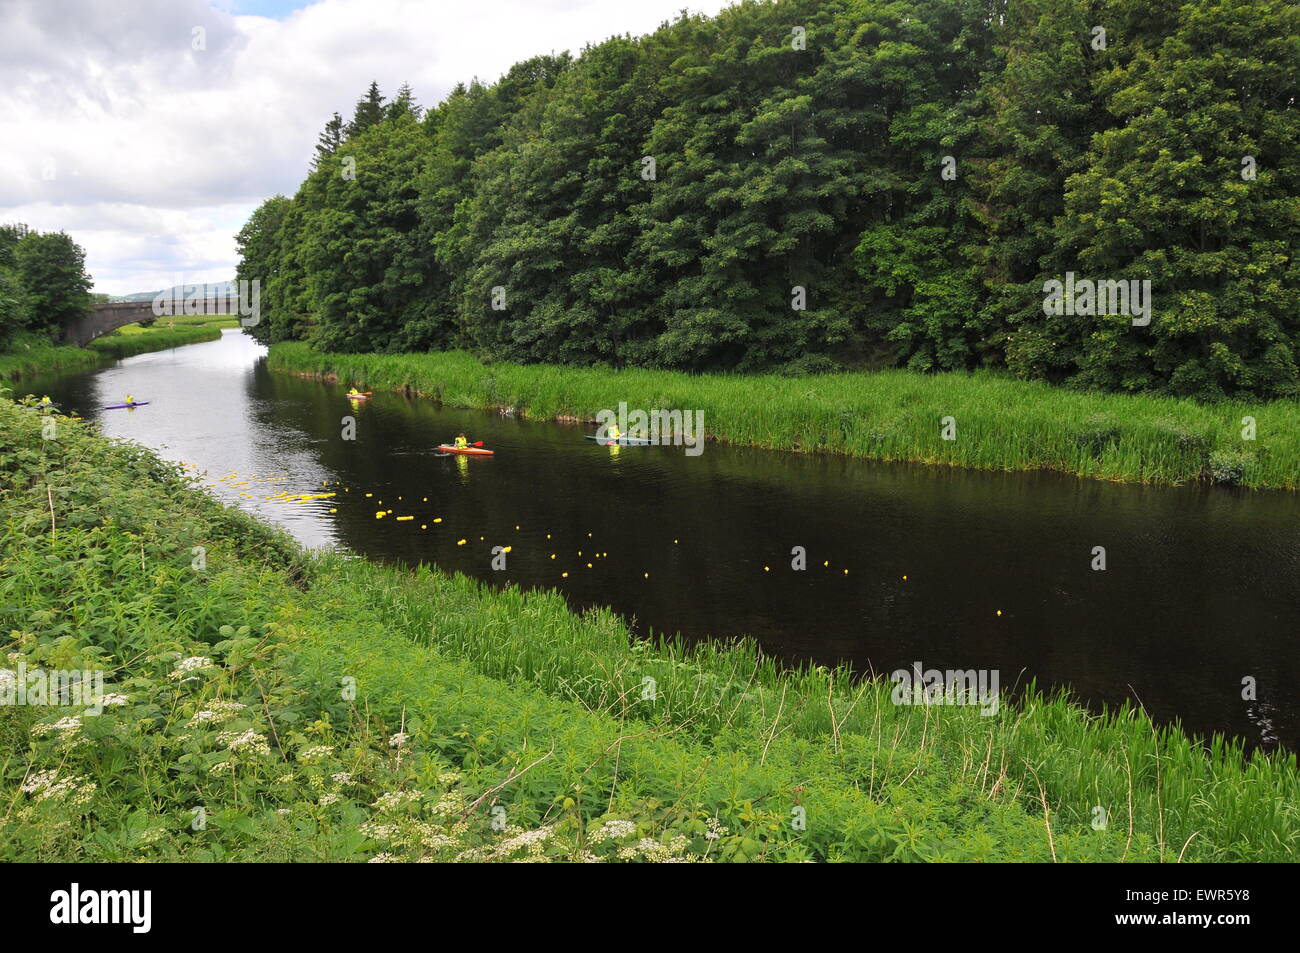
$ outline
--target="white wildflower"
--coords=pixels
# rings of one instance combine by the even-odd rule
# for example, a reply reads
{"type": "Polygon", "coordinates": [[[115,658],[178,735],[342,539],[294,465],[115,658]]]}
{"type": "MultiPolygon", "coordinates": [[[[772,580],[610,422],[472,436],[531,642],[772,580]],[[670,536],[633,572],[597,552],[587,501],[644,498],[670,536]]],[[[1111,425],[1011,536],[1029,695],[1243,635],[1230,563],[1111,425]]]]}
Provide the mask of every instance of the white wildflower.
{"type": "Polygon", "coordinates": [[[440,796],[439,802],[431,808],[431,813],[438,817],[445,817],[463,810],[464,806],[464,797],[456,792],[447,792],[440,796]]]}
{"type": "Polygon", "coordinates": [[[609,820],[593,835],[592,840],[598,843],[607,840],[619,840],[636,833],[636,825],[632,821],[624,820],[609,820]]]}
{"type": "Polygon", "coordinates": [[[430,850],[440,850],[455,847],[459,843],[458,839],[430,825],[419,825],[419,840],[421,845],[430,850]]]}
{"type": "Polygon", "coordinates": [[[247,707],[241,703],[219,700],[210,702],[203,710],[196,713],[191,720],[191,724],[197,724],[226,721],[247,707]]]}
{"type": "Polygon", "coordinates": [[[636,846],[635,850],[653,862],[663,862],[668,860],[673,856],[670,848],[650,838],[642,838],[636,846]]]}
{"type": "Polygon", "coordinates": [[[374,840],[386,841],[395,838],[399,831],[397,825],[385,824],[381,824],[370,822],[365,822],[359,825],[359,831],[364,835],[374,840]]]}
{"type": "Polygon", "coordinates": [[[218,734],[218,743],[225,744],[230,751],[239,751],[245,749],[254,754],[269,754],[270,750],[266,738],[251,728],[242,732],[224,731],[218,734]]]}
{"type": "Polygon", "coordinates": [[[551,837],[554,832],[553,827],[549,826],[533,830],[523,831],[513,836],[503,839],[497,846],[497,854],[505,854],[521,848],[539,849],[546,840],[551,837]]]}
{"type": "Polygon", "coordinates": [[[207,670],[215,667],[210,658],[197,656],[179,660],[174,667],[174,671],[169,674],[169,678],[176,680],[181,679],[188,675],[192,677],[191,673],[207,670]]]}
{"type": "Polygon", "coordinates": [[[80,806],[90,801],[98,785],[79,776],[61,778],[57,770],[47,770],[30,775],[21,785],[22,792],[33,795],[36,801],[55,799],[65,799],[70,806],[80,806]]]}
{"type": "Polygon", "coordinates": [[[70,742],[78,739],[83,727],[80,715],[65,716],[52,724],[38,724],[33,726],[31,730],[33,735],[43,735],[51,733],[58,733],[60,742],[70,742]]]}
{"type": "Polygon", "coordinates": [[[408,792],[395,791],[383,793],[372,805],[381,811],[392,810],[399,808],[404,804],[411,803],[419,801],[422,795],[417,791],[408,792]]]}
{"type": "Polygon", "coordinates": [[[38,772],[28,777],[21,786],[21,790],[25,793],[34,793],[42,789],[53,785],[58,780],[58,774],[57,770],[47,770],[38,772]]]}
{"type": "Polygon", "coordinates": [[[309,763],[320,760],[332,754],[334,749],[330,746],[324,745],[318,745],[307,749],[298,754],[298,759],[300,762],[309,763]]]}

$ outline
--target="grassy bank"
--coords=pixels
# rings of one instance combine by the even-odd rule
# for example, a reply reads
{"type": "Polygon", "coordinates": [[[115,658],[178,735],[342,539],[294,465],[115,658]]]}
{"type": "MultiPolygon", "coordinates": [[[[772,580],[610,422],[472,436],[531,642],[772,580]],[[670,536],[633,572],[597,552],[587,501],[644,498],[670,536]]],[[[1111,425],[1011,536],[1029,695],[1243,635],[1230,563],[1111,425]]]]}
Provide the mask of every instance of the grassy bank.
{"type": "Polygon", "coordinates": [[[542,365],[484,364],[463,352],[397,355],[322,354],[299,342],[273,345],[268,363],[272,369],[314,376],[332,376],[367,389],[404,389],[431,396],[451,406],[477,408],[512,407],[527,417],[594,419],[597,410],[619,408],[702,410],[708,435],[725,441],[781,450],[838,452],[869,458],[1008,470],[1051,469],[1098,479],[1176,484],[1202,480],[1255,487],[1300,488],[1300,405],[1294,402],[1201,404],[1168,398],[1074,392],[987,373],[922,375],[904,371],[815,375],[809,377],[701,375],[645,370],[591,370],[542,365]],[[941,431],[945,417],[955,421],[955,439],[944,440],[941,431]],[[1255,440],[1242,439],[1245,417],[1255,418],[1255,440]]]}
{"type": "Polygon", "coordinates": [[[25,335],[11,342],[6,350],[0,353],[0,379],[12,379],[26,374],[81,370],[98,366],[108,361],[148,352],[219,339],[222,334],[218,325],[146,329],[135,326],[133,334],[114,333],[94,340],[85,348],[53,344],[42,335],[25,335]]]}
{"type": "Polygon", "coordinates": [[[0,859],[193,859],[1226,860],[1295,859],[1300,848],[1300,776],[1293,756],[1248,756],[1219,742],[1208,751],[1130,711],[1093,719],[1063,699],[1036,698],[987,718],[968,707],[894,705],[885,683],[857,683],[824,668],[783,674],[747,645],[697,648],[636,642],[612,613],[573,614],[557,594],[495,590],[429,569],[408,572],[336,555],[308,557],[283,535],[195,490],[183,471],[134,446],[102,440],[88,423],[53,419],[7,401],[0,405],[0,631],[10,687],[19,670],[103,670],[110,701],[96,717],[49,706],[0,706],[0,859]],[[1094,830],[1100,806],[1109,821],[1094,830]]]}
{"type": "Polygon", "coordinates": [[[144,326],[138,323],[123,326],[118,333],[129,334],[151,333],[176,328],[197,327],[220,328],[232,328],[240,326],[240,316],[202,314],[190,315],[166,315],[157,319],[154,323],[144,326]]]}
{"type": "Polygon", "coordinates": [[[210,325],[180,326],[173,328],[153,326],[149,328],[134,327],[134,333],[124,333],[128,328],[122,328],[117,332],[97,339],[89,343],[90,349],[110,357],[119,359],[137,354],[167,349],[191,344],[217,340],[221,337],[220,326],[210,325]]]}
{"type": "Polygon", "coordinates": [[[73,371],[94,367],[104,362],[104,355],[96,351],[64,345],[54,345],[45,336],[25,335],[10,342],[4,351],[0,351],[0,379],[10,379],[26,374],[50,371],[73,371]]]}

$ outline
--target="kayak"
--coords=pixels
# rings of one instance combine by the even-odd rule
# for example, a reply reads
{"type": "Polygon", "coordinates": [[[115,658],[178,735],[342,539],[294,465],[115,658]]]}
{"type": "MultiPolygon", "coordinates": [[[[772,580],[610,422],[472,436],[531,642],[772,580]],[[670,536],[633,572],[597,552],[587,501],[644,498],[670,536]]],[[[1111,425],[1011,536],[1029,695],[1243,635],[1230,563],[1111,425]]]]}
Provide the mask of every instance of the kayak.
{"type": "Polygon", "coordinates": [[[354,394],[349,393],[344,396],[351,400],[356,400],[367,399],[373,392],[367,392],[354,394]]]}
{"type": "Polygon", "coordinates": [[[594,440],[601,445],[651,445],[651,441],[647,438],[631,437],[622,437],[616,438],[604,437],[600,437],[596,435],[584,435],[586,439],[594,440]]]}
{"type": "Polygon", "coordinates": [[[452,445],[443,444],[436,447],[440,452],[468,455],[493,455],[494,451],[481,448],[471,447],[460,448],[452,445]]]}
{"type": "Polygon", "coordinates": [[[104,409],[120,409],[137,407],[146,405],[150,403],[149,401],[139,401],[131,404],[123,403],[105,406],[104,409]]]}

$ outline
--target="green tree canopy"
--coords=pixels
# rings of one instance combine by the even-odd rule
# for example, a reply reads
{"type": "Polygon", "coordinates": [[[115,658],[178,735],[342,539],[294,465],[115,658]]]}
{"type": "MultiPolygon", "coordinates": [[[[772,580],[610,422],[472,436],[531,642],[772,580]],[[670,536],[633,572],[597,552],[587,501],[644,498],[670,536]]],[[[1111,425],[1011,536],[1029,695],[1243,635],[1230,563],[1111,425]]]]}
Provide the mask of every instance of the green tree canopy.
{"type": "Polygon", "coordinates": [[[710,17],[683,14],[643,38],[614,37],[580,52],[529,58],[492,83],[469,80],[425,112],[405,84],[387,105],[373,82],[342,129],[337,114],[321,137],[315,166],[295,196],[259,210],[240,242],[249,270],[268,275],[266,339],[300,338],[351,351],[470,347],[488,358],[734,370],[904,366],[920,371],[993,367],[1074,387],[1156,391],[1207,398],[1300,394],[1300,149],[1300,7],[1285,0],[748,0],[710,17]],[[1151,282],[1152,321],[1135,325],[1132,314],[1049,313],[1045,290],[1068,275],[1097,282],[1151,282]]]}

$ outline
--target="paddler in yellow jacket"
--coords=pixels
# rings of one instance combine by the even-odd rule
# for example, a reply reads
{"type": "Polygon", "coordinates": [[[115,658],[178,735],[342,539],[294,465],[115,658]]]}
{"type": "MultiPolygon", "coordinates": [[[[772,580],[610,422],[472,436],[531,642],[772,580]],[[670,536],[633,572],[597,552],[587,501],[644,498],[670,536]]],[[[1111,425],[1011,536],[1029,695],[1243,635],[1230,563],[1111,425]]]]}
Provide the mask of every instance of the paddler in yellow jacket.
{"type": "Polygon", "coordinates": [[[461,449],[468,448],[469,444],[465,435],[461,433],[454,439],[454,447],[461,449]]]}
{"type": "Polygon", "coordinates": [[[618,424],[611,423],[608,428],[607,435],[611,440],[619,440],[621,437],[621,433],[617,425],[618,424]]]}

